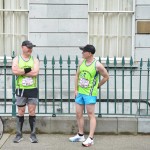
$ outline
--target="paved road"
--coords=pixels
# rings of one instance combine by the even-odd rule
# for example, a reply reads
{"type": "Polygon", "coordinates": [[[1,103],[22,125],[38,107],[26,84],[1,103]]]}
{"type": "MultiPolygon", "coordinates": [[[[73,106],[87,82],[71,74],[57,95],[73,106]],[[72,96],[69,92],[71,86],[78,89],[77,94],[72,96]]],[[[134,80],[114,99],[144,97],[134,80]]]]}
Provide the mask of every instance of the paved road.
{"type": "MultiPolygon", "coordinates": [[[[81,143],[75,143],[69,142],[68,137],[69,139],[70,135],[54,134],[41,134],[37,135],[39,140],[39,143],[30,143],[29,138],[29,134],[24,134],[24,140],[19,143],[13,143],[12,141],[14,137],[14,135],[4,134],[3,138],[0,141],[0,146],[1,150],[85,150],[86,148],[81,146],[81,143]]],[[[95,144],[90,147],[90,150],[150,150],[150,135],[95,135],[94,143],[95,144]]]]}

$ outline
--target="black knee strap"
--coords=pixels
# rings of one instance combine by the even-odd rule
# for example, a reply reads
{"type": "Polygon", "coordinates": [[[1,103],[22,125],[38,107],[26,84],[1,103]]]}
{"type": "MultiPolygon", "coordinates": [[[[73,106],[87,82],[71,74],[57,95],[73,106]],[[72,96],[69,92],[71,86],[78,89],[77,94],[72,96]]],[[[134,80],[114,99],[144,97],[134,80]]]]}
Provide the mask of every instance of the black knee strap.
{"type": "Polygon", "coordinates": [[[35,122],[36,116],[29,116],[29,122],[35,122]]]}
{"type": "Polygon", "coordinates": [[[24,105],[17,105],[18,107],[22,107],[26,106],[26,104],[24,105]]]}
{"type": "Polygon", "coordinates": [[[24,121],[24,116],[16,116],[19,118],[19,122],[23,123],[24,121]]]}

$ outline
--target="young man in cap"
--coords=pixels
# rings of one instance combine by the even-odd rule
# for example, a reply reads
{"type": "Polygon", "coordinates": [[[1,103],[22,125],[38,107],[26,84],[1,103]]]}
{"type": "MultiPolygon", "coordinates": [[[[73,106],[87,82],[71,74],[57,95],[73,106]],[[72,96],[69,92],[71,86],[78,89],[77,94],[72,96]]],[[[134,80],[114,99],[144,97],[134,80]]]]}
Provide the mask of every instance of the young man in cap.
{"type": "Polygon", "coordinates": [[[33,47],[36,47],[31,42],[26,40],[22,42],[22,53],[21,55],[14,58],[13,60],[12,67],[12,71],[16,76],[16,105],[18,106],[17,125],[17,129],[16,136],[13,141],[14,143],[18,143],[23,139],[22,136],[22,129],[24,121],[24,116],[26,104],[28,106],[29,118],[29,122],[31,130],[30,139],[31,142],[33,143],[37,143],[38,141],[36,137],[35,130],[35,128],[36,119],[35,112],[36,106],[38,102],[37,96],[38,98],[37,80],[37,76],[39,72],[39,61],[37,58],[33,58],[31,55],[33,47]]]}
{"type": "Polygon", "coordinates": [[[83,59],[79,62],[79,66],[75,77],[75,97],[76,115],[78,127],[78,133],[74,137],[70,137],[69,140],[72,142],[83,142],[82,145],[86,147],[88,147],[95,143],[94,142],[93,137],[94,139],[94,134],[96,126],[96,119],[94,114],[96,101],[97,98],[98,88],[104,84],[109,78],[107,71],[101,63],[94,58],[95,48],[93,45],[89,45],[89,44],[83,47],[79,47],[82,51],[82,55],[83,59]],[[90,122],[90,130],[88,138],[85,141],[84,132],[84,120],[83,115],[84,105],[85,105],[90,122]],[[101,81],[99,83],[99,74],[103,77],[101,81]]]}

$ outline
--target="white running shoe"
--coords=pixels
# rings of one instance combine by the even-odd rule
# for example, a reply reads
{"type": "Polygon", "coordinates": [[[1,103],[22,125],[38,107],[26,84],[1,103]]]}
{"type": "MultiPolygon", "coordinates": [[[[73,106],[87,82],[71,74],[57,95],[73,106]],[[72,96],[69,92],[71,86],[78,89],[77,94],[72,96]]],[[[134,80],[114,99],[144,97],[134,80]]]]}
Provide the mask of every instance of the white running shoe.
{"type": "Polygon", "coordinates": [[[69,141],[74,142],[81,142],[85,141],[84,134],[83,136],[79,136],[77,133],[75,136],[69,138],[69,141]]]}
{"type": "Polygon", "coordinates": [[[94,144],[94,142],[89,136],[82,144],[82,146],[88,147],[94,144]]]}

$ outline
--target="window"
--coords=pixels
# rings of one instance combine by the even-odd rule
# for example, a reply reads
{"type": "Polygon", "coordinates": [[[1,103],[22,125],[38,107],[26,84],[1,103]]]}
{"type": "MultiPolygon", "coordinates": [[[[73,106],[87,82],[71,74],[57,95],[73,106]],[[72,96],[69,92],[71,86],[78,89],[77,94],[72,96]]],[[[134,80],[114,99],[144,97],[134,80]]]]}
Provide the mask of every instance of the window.
{"type": "Polygon", "coordinates": [[[123,56],[128,59],[129,58],[135,55],[133,55],[134,43],[134,21],[135,21],[134,17],[135,1],[133,0],[89,0],[89,12],[88,10],[89,16],[89,32],[88,30],[89,38],[89,43],[95,45],[97,52],[96,51],[96,56],[104,58],[108,56],[111,58],[112,57],[116,56],[118,59],[123,57],[123,56]]]}
{"type": "Polygon", "coordinates": [[[20,46],[22,41],[28,37],[28,2],[29,4],[28,0],[0,0],[0,56],[4,56],[5,53],[7,57],[8,56],[11,56],[13,50],[17,55],[20,51],[20,46]]]}

